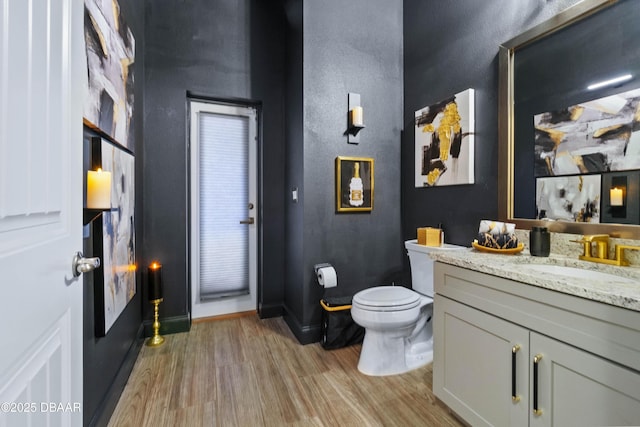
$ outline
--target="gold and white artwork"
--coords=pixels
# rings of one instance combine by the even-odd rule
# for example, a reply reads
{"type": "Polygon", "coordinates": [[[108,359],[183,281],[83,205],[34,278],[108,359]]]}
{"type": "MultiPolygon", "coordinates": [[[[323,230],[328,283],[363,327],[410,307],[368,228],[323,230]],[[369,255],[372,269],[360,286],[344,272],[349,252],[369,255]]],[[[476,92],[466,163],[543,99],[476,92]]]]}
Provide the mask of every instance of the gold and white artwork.
{"type": "Polygon", "coordinates": [[[468,89],[440,102],[423,108],[415,112],[415,187],[423,187],[468,184],[474,183],[474,89],[468,89]]]}
{"type": "Polygon", "coordinates": [[[104,318],[95,323],[101,326],[104,321],[104,330],[97,331],[100,336],[107,333],[136,293],[135,225],[135,160],[133,155],[115,145],[103,140],[101,151],[102,169],[111,173],[113,177],[111,188],[111,209],[101,215],[102,219],[102,247],[103,295],[101,296],[104,318]]]}
{"type": "Polygon", "coordinates": [[[120,7],[117,0],[85,0],[85,33],[88,79],[88,92],[85,98],[83,114],[85,119],[91,126],[100,130],[131,151],[134,149],[134,135],[133,128],[135,44],[133,34],[120,12],[120,7]]]}
{"type": "Polygon", "coordinates": [[[535,132],[535,177],[585,174],[640,169],[640,132],[637,125],[640,120],[640,88],[625,92],[587,101],[558,110],[541,113],[533,117],[535,132]]]}
{"type": "Polygon", "coordinates": [[[536,183],[536,219],[546,219],[579,222],[600,223],[601,189],[601,175],[596,175],[585,175],[537,178],[536,183]]]}

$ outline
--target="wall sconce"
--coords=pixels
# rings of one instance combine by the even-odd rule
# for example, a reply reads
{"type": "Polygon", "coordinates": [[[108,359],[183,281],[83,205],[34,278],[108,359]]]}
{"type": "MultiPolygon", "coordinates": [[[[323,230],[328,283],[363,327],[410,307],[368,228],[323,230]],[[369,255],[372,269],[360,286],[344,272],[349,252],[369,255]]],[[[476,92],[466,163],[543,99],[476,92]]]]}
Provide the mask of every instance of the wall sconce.
{"type": "Polygon", "coordinates": [[[612,176],[611,181],[609,193],[609,204],[612,208],[620,209],[626,205],[627,187],[627,176],[612,176]]]}
{"type": "Polygon", "coordinates": [[[363,120],[363,109],[360,100],[360,94],[352,93],[348,93],[348,129],[347,127],[348,143],[359,144],[359,137],[358,133],[365,128],[363,120]]]}
{"type": "Polygon", "coordinates": [[[610,206],[615,207],[620,207],[625,205],[625,198],[624,189],[622,188],[614,187],[610,189],[610,206]]]}
{"type": "Polygon", "coordinates": [[[84,211],[84,225],[89,223],[104,211],[107,211],[111,209],[111,180],[112,182],[111,172],[102,171],[99,167],[97,171],[87,171],[87,184],[86,207],[84,211]]]}

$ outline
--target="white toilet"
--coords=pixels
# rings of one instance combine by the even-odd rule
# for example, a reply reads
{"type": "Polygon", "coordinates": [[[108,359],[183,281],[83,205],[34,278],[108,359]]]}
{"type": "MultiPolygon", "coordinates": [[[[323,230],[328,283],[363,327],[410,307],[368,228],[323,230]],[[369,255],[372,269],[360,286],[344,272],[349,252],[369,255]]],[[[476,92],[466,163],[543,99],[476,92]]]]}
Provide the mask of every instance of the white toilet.
{"type": "Polygon", "coordinates": [[[433,251],[456,250],[464,248],[456,245],[445,244],[439,247],[429,247],[417,244],[416,239],[404,242],[410,261],[413,286],[413,290],[398,286],[380,286],[366,289],[357,293],[353,298],[351,313],[353,320],[359,325],[365,328],[365,334],[358,365],[359,371],[367,375],[378,376],[401,374],[428,364],[433,360],[432,314],[433,310],[433,270],[434,262],[428,254],[433,251]]]}

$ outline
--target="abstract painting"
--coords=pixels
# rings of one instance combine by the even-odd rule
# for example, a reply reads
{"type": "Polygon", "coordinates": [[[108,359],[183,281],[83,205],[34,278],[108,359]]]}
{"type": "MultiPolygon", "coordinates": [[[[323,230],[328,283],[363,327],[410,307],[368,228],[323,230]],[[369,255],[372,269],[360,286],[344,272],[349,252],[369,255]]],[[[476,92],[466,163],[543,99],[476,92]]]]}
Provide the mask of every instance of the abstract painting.
{"type": "Polygon", "coordinates": [[[468,89],[450,98],[419,110],[415,112],[415,187],[423,187],[468,184],[474,184],[474,89],[468,89]]]}
{"type": "Polygon", "coordinates": [[[135,40],[132,32],[126,24],[120,12],[120,7],[117,0],[85,0],[85,15],[84,26],[88,74],[88,91],[84,105],[84,116],[88,126],[103,132],[122,145],[132,151],[134,146],[133,121],[134,89],[135,40]]]}
{"type": "Polygon", "coordinates": [[[537,219],[548,219],[578,222],[600,223],[601,185],[601,174],[589,175],[536,178],[536,205],[537,219]]]}
{"type": "Polygon", "coordinates": [[[629,91],[585,102],[559,110],[534,115],[535,139],[535,177],[598,173],[636,169],[640,169],[640,88],[629,91]]]}
{"type": "Polygon", "coordinates": [[[369,212],[373,210],[374,190],[374,159],[370,158],[350,157],[340,156],[336,158],[336,208],[337,212],[369,212]]]}
{"type": "Polygon", "coordinates": [[[96,332],[98,336],[104,336],[109,330],[136,292],[135,235],[134,199],[135,171],[134,155],[118,146],[100,138],[92,138],[92,152],[99,153],[99,158],[96,162],[95,154],[92,162],[94,167],[101,165],[102,170],[112,172],[111,211],[104,212],[99,219],[95,221],[97,229],[102,231],[96,234],[94,252],[101,257],[103,275],[95,274],[96,332]]]}

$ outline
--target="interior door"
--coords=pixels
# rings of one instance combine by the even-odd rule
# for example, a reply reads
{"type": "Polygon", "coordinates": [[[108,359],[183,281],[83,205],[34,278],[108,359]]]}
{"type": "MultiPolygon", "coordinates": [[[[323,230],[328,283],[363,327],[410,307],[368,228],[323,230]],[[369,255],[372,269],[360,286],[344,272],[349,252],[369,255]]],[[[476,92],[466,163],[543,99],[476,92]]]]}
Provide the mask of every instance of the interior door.
{"type": "Polygon", "coordinates": [[[0,286],[2,293],[0,299],[0,426],[82,425],[82,284],[72,273],[73,254],[82,248],[82,102],[86,86],[84,69],[83,0],[0,0],[0,286]]]}
{"type": "Polygon", "coordinates": [[[254,310],[257,306],[256,290],[257,286],[257,234],[258,230],[257,181],[257,118],[255,108],[246,106],[191,101],[190,106],[191,124],[190,128],[191,242],[192,316],[198,318],[254,310]]]}

